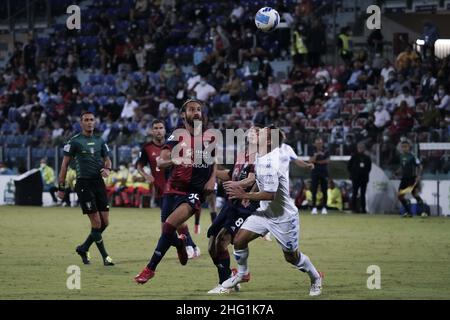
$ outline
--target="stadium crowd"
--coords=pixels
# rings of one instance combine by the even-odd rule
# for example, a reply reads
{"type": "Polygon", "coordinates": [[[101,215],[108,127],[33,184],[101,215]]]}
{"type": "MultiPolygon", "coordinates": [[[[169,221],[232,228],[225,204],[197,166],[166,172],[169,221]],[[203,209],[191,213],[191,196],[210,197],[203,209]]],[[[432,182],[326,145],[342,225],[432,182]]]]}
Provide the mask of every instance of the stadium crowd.
{"type": "MultiPolygon", "coordinates": [[[[98,119],[98,130],[109,144],[136,147],[151,137],[149,131],[153,118],[164,119],[168,133],[181,122],[178,106],[190,96],[207,102],[208,125],[221,129],[241,127],[248,128],[254,122],[265,124],[273,123],[287,131],[287,141],[298,154],[305,154],[316,136],[320,134],[328,145],[331,154],[353,155],[357,142],[363,141],[369,151],[376,143],[380,144],[382,166],[395,163],[397,146],[402,137],[417,142],[449,141],[450,125],[450,58],[437,62],[418,54],[406,42],[402,51],[392,59],[383,56],[381,32],[372,33],[365,48],[353,48],[351,28],[343,28],[338,37],[340,64],[336,67],[323,64],[321,58],[326,52],[327,28],[320,18],[330,10],[328,1],[268,1],[279,11],[283,27],[269,34],[254,31],[253,13],[260,3],[240,1],[217,1],[206,3],[202,1],[148,0],[118,0],[114,1],[95,1],[80,31],[70,31],[60,25],[55,26],[55,32],[48,37],[30,34],[27,44],[17,43],[6,68],[0,72],[0,133],[2,145],[44,147],[62,146],[63,142],[80,129],[78,121],[80,113],[86,110],[94,112],[98,119]],[[288,72],[274,71],[273,63],[290,60],[294,63],[288,72]]],[[[444,155],[434,153],[436,159],[444,155]]],[[[442,169],[436,160],[436,169],[442,169]]]]}

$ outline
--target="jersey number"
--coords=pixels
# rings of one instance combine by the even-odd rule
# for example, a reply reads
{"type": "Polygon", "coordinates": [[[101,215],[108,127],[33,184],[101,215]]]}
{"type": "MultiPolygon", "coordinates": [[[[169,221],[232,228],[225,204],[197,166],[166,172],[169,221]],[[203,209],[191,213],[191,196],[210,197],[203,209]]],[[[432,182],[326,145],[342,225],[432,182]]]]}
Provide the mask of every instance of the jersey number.
{"type": "Polygon", "coordinates": [[[195,200],[193,199],[198,200],[199,200],[199,196],[200,195],[196,194],[193,193],[189,195],[189,200],[195,200]]]}
{"type": "Polygon", "coordinates": [[[239,218],[240,219],[236,220],[235,224],[237,228],[238,227],[239,228],[243,223],[244,222],[243,218],[239,218]]]}

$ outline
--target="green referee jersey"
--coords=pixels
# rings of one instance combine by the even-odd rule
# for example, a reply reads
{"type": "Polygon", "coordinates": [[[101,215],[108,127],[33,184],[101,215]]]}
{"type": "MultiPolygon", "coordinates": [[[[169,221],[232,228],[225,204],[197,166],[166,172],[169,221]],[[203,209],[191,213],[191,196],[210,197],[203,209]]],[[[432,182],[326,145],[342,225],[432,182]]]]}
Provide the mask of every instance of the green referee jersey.
{"type": "Polygon", "coordinates": [[[75,168],[77,176],[77,179],[96,179],[102,177],[100,171],[104,166],[104,158],[109,156],[109,149],[107,145],[101,137],[97,135],[90,136],[86,136],[80,133],[71,138],[64,147],[64,155],[71,157],[75,160],[75,168]]]}
{"type": "Polygon", "coordinates": [[[411,178],[416,176],[416,168],[421,164],[419,159],[415,157],[412,153],[407,153],[405,154],[401,154],[400,159],[401,170],[402,174],[402,178],[411,178]]]}

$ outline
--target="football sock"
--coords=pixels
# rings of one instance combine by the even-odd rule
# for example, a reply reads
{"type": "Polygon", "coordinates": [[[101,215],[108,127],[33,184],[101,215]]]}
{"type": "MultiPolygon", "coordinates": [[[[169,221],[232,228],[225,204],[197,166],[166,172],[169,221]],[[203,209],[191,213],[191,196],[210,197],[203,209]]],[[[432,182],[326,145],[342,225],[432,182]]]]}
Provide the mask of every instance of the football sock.
{"type": "Polygon", "coordinates": [[[92,229],[90,234],[88,236],[85,241],[81,246],[83,250],[83,251],[87,252],[94,241],[94,239],[92,237],[92,231],[95,229],[92,229]]]}
{"type": "Polygon", "coordinates": [[[91,235],[91,236],[95,242],[99,251],[104,259],[108,256],[108,254],[105,249],[103,240],[102,238],[101,229],[96,229],[92,228],[91,235]]]}
{"type": "Polygon", "coordinates": [[[221,284],[231,276],[230,261],[230,256],[228,250],[225,251],[221,253],[219,253],[217,257],[213,259],[213,261],[217,268],[219,279],[219,284],[221,284]]]}
{"type": "Polygon", "coordinates": [[[404,208],[408,214],[411,214],[410,207],[410,203],[407,199],[403,198],[400,201],[404,208]]]}
{"type": "Polygon", "coordinates": [[[178,231],[180,234],[184,234],[186,236],[186,240],[187,246],[192,246],[194,249],[196,246],[196,245],[193,240],[189,231],[189,229],[187,225],[183,227],[178,229],[178,231]]]}
{"type": "Polygon", "coordinates": [[[300,271],[305,272],[308,274],[312,282],[313,281],[321,276],[319,274],[318,272],[310,260],[308,256],[300,252],[299,251],[300,256],[299,260],[296,265],[296,266],[300,271]]]}
{"type": "Polygon", "coordinates": [[[195,225],[200,225],[200,213],[198,210],[195,214],[195,225]]]}
{"type": "Polygon", "coordinates": [[[414,198],[416,199],[418,208],[418,214],[421,214],[424,210],[424,203],[421,197],[419,196],[415,196],[414,198]]]}
{"type": "Polygon", "coordinates": [[[216,220],[217,214],[216,212],[210,212],[211,222],[214,222],[215,218],[216,220]]]}
{"type": "Polygon", "coordinates": [[[176,234],[176,228],[172,225],[166,222],[165,222],[163,226],[163,230],[159,240],[157,246],[151,259],[147,266],[151,270],[155,271],[158,265],[168,250],[172,245],[179,247],[181,243],[176,234]]]}
{"type": "Polygon", "coordinates": [[[248,271],[247,260],[249,255],[249,251],[248,246],[247,248],[240,250],[234,250],[234,256],[236,261],[238,265],[237,270],[238,268],[238,274],[241,276],[248,274],[249,270],[248,271]]]}

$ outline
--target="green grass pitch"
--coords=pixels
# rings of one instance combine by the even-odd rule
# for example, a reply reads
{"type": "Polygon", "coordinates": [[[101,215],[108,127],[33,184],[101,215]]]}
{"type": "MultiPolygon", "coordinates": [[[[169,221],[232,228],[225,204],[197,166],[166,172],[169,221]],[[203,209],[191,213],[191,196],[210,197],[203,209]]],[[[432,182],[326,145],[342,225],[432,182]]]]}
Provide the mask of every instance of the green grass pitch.
{"type": "MultiPolygon", "coordinates": [[[[202,256],[182,266],[177,262],[176,251],[172,248],[160,265],[154,279],[142,286],[135,285],[133,278],[146,264],[153,251],[160,233],[159,211],[154,209],[125,209],[113,208],[111,212],[111,225],[104,234],[105,246],[116,263],[115,267],[103,267],[96,245],[91,246],[91,265],[85,267],[73,249],[87,237],[89,226],[88,219],[76,208],[0,207],[0,299],[284,299],[308,299],[309,278],[285,262],[277,242],[267,242],[259,239],[250,244],[249,264],[252,274],[252,281],[242,285],[241,292],[219,297],[213,297],[206,294],[217,282],[216,270],[208,256],[206,233],[209,223],[209,215],[205,209],[202,216],[202,233],[193,237],[202,250],[202,256]],[[71,265],[78,265],[81,269],[81,290],[70,290],[66,288],[67,268],[71,265]]],[[[450,299],[450,219],[442,217],[403,219],[398,216],[380,215],[360,215],[332,213],[327,216],[312,216],[302,211],[300,246],[318,268],[325,273],[323,296],[314,299],[450,299]],[[369,290],[367,286],[367,267],[375,264],[381,268],[381,289],[369,290]]],[[[192,230],[194,221],[189,221],[192,230]]]]}

